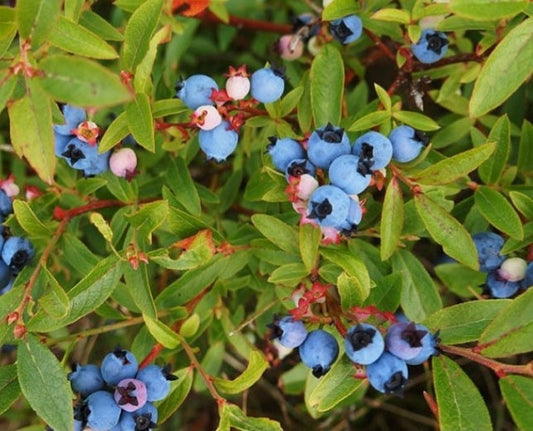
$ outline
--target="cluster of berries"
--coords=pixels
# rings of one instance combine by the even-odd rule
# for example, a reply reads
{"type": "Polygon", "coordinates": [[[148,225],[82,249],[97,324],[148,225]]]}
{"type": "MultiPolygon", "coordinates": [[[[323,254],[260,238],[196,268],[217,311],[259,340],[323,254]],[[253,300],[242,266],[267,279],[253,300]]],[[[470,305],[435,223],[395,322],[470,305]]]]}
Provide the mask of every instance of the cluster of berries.
{"type": "Polygon", "coordinates": [[[88,121],[85,110],[68,105],[63,105],[62,110],[66,123],[61,125],[54,125],[55,152],[56,156],[66,161],[74,169],[82,171],[85,176],[92,176],[100,174],[110,169],[117,176],[131,179],[136,172],[137,160],[136,154],[131,148],[125,147],[115,150],[112,155],[109,151],[98,153],[98,144],[101,130],[94,122],[88,121]]]}
{"type": "Polygon", "coordinates": [[[363,214],[358,197],[371,183],[374,177],[384,176],[383,170],[393,158],[400,162],[407,162],[416,158],[428,141],[425,135],[406,125],[399,126],[391,131],[389,137],[374,131],[367,132],[358,138],[351,144],[348,136],[342,128],[328,124],[311,133],[308,139],[301,143],[293,139],[272,137],[267,150],[276,169],[285,173],[288,184],[287,193],[295,210],[302,216],[302,223],[310,223],[318,225],[327,241],[338,242],[341,235],[349,237],[355,233],[363,214]],[[317,169],[327,170],[330,184],[319,185],[316,173],[317,169]]]}
{"type": "MultiPolygon", "coordinates": [[[[401,395],[408,378],[408,365],[420,365],[437,353],[438,338],[423,325],[405,321],[397,321],[389,326],[384,337],[376,326],[366,323],[359,323],[349,328],[344,337],[345,352],[349,359],[357,366],[366,366],[366,376],[371,386],[383,393],[401,395]]],[[[338,356],[340,348],[336,338],[330,333],[321,329],[316,329],[308,332],[302,321],[296,320],[291,316],[286,316],[280,319],[275,319],[274,323],[269,325],[272,331],[272,338],[277,339],[280,345],[289,348],[298,348],[300,357],[303,363],[312,370],[313,375],[318,378],[324,375],[328,372],[338,356]]]]}
{"type": "MultiPolygon", "coordinates": [[[[7,292],[12,288],[15,278],[26,264],[31,260],[35,253],[32,243],[26,238],[15,236],[9,236],[3,225],[0,225],[0,257],[0,296],[7,292]]],[[[10,180],[5,180],[7,192],[4,188],[0,189],[0,222],[3,222],[13,211],[11,196],[18,194],[19,188],[10,180]]]]}
{"type": "Polygon", "coordinates": [[[481,232],[473,235],[473,240],[478,253],[480,267],[480,271],[488,273],[485,286],[485,290],[494,298],[508,298],[516,294],[520,288],[525,289],[533,285],[533,262],[528,263],[523,259],[519,257],[504,257],[500,253],[504,243],[504,239],[499,235],[493,232],[481,232]]]}
{"type": "Polygon", "coordinates": [[[238,143],[238,133],[245,120],[246,109],[255,106],[258,102],[265,103],[272,103],[280,99],[284,91],[285,84],[283,71],[273,67],[265,67],[256,71],[250,76],[244,65],[237,69],[230,67],[224,89],[220,90],[217,84],[211,77],[201,74],[192,75],[186,79],[178,81],[176,85],[176,97],[182,100],[188,108],[194,110],[190,123],[200,129],[198,136],[200,148],[206,155],[208,160],[213,159],[218,162],[225,161],[227,157],[233,153],[238,143]],[[250,92],[253,99],[244,100],[250,92]]]}
{"type": "Polygon", "coordinates": [[[170,391],[170,381],[178,378],[170,373],[169,367],[160,367],[152,364],[140,369],[135,356],[129,351],[118,348],[105,356],[100,367],[93,364],[81,365],[77,364],[73,365],[73,371],[68,375],[73,391],[80,395],[81,400],[74,409],[75,431],[81,431],[87,426],[94,431],[147,431],[156,427],[159,412],[152,402],[164,399],[170,391]]]}

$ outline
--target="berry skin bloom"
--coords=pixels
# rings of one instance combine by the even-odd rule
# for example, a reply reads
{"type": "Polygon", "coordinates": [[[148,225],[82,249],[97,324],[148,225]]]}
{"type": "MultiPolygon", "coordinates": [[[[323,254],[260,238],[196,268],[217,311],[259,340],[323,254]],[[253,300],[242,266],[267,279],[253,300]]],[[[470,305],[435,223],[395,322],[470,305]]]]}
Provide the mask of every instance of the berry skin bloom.
{"type": "Polygon", "coordinates": [[[125,178],[131,178],[135,172],[137,165],[137,157],[135,152],[130,148],[125,147],[116,151],[110,156],[109,161],[109,166],[112,173],[117,176],[125,178]]]}
{"type": "Polygon", "coordinates": [[[310,136],[308,140],[308,158],[317,168],[327,169],[332,162],[339,156],[350,153],[351,149],[349,138],[342,128],[334,126],[329,122],[327,125],[314,131],[310,136]]]}
{"type": "Polygon", "coordinates": [[[427,64],[433,63],[443,58],[447,51],[449,42],[447,37],[444,33],[431,29],[424,29],[417,43],[411,45],[411,49],[415,57],[421,62],[427,64]]]}
{"type": "Polygon", "coordinates": [[[96,175],[105,172],[109,167],[109,162],[110,152],[98,153],[98,148],[96,145],[92,145],[77,138],[72,138],[65,147],[65,151],[60,156],[65,159],[70,166],[77,170],[83,171],[84,175],[87,176],[96,175]]]}
{"type": "Polygon", "coordinates": [[[129,351],[118,348],[106,355],[102,361],[101,368],[102,377],[107,384],[114,386],[124,379],[134,378],[138,370],[138,364],[134,355],[129,351]]]}
{"type": "Polygon", "coordinates": [[[344,337],[346,354],[350,360],[358,364],[365,365],[373,363],[380,357],[384,350],[385,346],[383,338],[377,328],[372,325],[364,323],[352,326],[344,337]]]}
{"type": "Polygon", "coordinates": [[[367,375],[370,385],[380,392],[387,394],[401,395],[403,394],[403,390],[408,378],[408,371],[406,362],[392,354],[385,351],[376,361],[371,364],[367,365],[366,370],[367,375]]]}
{"type": "Polygon", "coordinates": [[[393,153],[392,157],[399,162],[404,163],[414,160],[420,153],[428,141],[426,135],[416,130],[409,126],[401,125],[392,130],[389,136],[389,140],[391,141],[393,149],[393,153]]]}
{"type": "Polygon", "coordinates": [[[505,257],[499,255],[504,243],[504,239],[498,234],[491,232],[481,232],[473,235],[472,238],[477,249],[480,268],[480,272],[488,272],[499,268],[505,257]]]}
{"type": "Polygon", "coordinates": [[[526,289],[532,286],[533,286],[533,262],[530,262],[527,266],[524,278],[520,283],[521,288],[526,289]]]}
{"type": "Polygon", "coordinates": [[[302,158],[300,159],[294,159],[289,162],[285,171],[285,177],[290,184],[291,178],[298,178],[304,175],[314,176],[316,172],[314,165],[307,159],[302,158]]]}
{"type": "Polygon", "coordinates": [[[20,237],[11,237],[7,239],[2,248],[1,255],[2,259],[9,268],[13,275],[17,275],[27,263],[31,260],[34,255],[34,249],[32,244],[28,239],[20,237]]]}
{"type": "Polygon", "coordinates": [[[104,389],[105,383],[101,374],[100,369],[97,365],[91,364],[84,365],[74,364],[73,367],[73,371],[69,373],[68,378],[71,383],[71,386],[74,392],[79,393],[84,397],[86,397],[94,392],[104,389]]]}
{"type": "Polygon", "coordinates": [[[300,345],[299,350],[300,357],[303,363],[312,370],[313,375],[318,378],[326,374],[337,357],[339,352],[339,347],[337,341],[333,335],[321,329],[318,329],[310,332],[304,342],[300,345]]]}
{"type": "Polygon", "coordinates": [[[361,37],[363,28],[361,19],[355,15],[349,15],[339,19],[330,22],[329,27],[330,31],[335,39],[343,44],[347,44],[351,43],[355,41],[361,37]]]}
{"type": "Polygon", "coordinates": [[[337,187],[332,185],[325,185],[317,188],[312,194],[308,204],[308,213],[307,217],[315,220],[318,225],[325,227],[332,227],[338,230],[342,229],[343,225],[348,218],[351,204],[351,199],[344,191],[337,187]]]}
{"type": "Polygon", "coordinates": [[[4,190],[0,189],[0,218],[4,218],[13,213],[13,208],[11,199],[4,190]]]}
{"type": "Polygon", "coordinates": [[[86,121],[86,114],[85,110],[66,104],[62,109],[65,121],[65,124],[61,125],[53,125],[55,145],[55,154],[59,157],[63,153],[68,142],[75,136],[73,130],[77,129],[80,123],[86,121]]]}
{"type": "Polygon", "coordinates": [[[352,151],[353,154],[359,157],[359,165],[358,169],[361,174],[372,172],[386,167],[392,159],[393,149],[391,141],[385,136],[378,132],[370,131],[357,138],[354,144],[352,151]]]}
{"type": "Polygon", "coordinates": [[[354,194],[358,194],[364,191],[369,185],[371,178],[371,174],[362,174],[358,171],[359,161],[359,157],[350,154],[346,154],[338,157],[330,164],[328,173],[331,184],[337,186],[350,195],[354,194]]]}
{"type": "Polygon", "coordinates": [[[148,401],[144,406],[134,412],[123,412],[120,418],[120,420],[116,428],[115,428],[110,431],[149,431],[157,427],[158,412],[155,406],[148,401]]]}
{"type": "Polygon", "coordinates": [[[227,157],[233,153],[238,143],[238,134],[231,127],[227,121],[222,121],[218,126],[211,130],[200,130],[198,136],[200,147],[206,155],[208,160],[213,159],[219,162],[225,161],[227,157]]]}
{"type": "Polygon", "coordinates": [[[273,68],[266,67],[258,70],[253,73],[251,77],[251,94],[253,98],[263,103],[271,103],[280,99],[284,91],[285,84],[282,72],[273,68]]]}
{"type": "Polygon", "coordinates": [[[87,425],[94,431],[107,431],[114,427],[118,422],[121,415],[121,410],[114,400],[112,394],[106,391],[98,391],[89,395],[86,400],[86,405],[89,412],[87,419],[87,425]]]}
{"type": "Polygon", "coordinates": [[[422,339],[428,332],[424,330],[419,330],[413,322],[397,322],[390,326],[385,337],[385,343],[388,351],[399,358],[405,360],[414,359],[422,350],[422,339]]]}
{"type": "Polygon", "coordinates": [[[268,325],[272,332],[271,339],[277,339],[282,346],[289,348],[295,348],[300,346],[304,341],[308,333],[302,321],[293,319],[292,316],[285,316],[280,319],[275,319],[273,323],[268,325]]]}
{"type": "Polygon", "coordinates": [[[520,283],[516,281],[510,281],[503,279],[499,276],[498,271],[490,271],[487,277],[486,284],[486,289],[490,295],[494,298],[508,298],[514,295],[518,290],[520,286],[520,283]]]}
{"type": "Polygon", "coordinates": [[[119,407],[123,410],[130,412],[136,411],[144,405],[147,401],[147,389],[145,384],[141,380],[128,378],[120,381],[115,388],[114,398],[119,407]]]}
{"type": "Polygon", "coordinates": [[[194,110],[203,105],[215,105],[211,98],[212,90],[214,89],[218,91],[218,86],[212,78],[206,75],[197,74],[191,76],[184,80],[177,82],[175,87],[176,91],[176,97],[180,98],[187,107],[194,110]]]}
{"type": "Polygon", "coordinates": [[[139,370],[136,376],[136,379],[141,380],[145,384],[147,392],[147,397],[148,401],[158,401],[164,399],[168,394],[170,390],[170,381],[178,379],[173,375],[171,374],[169,368],[165,367],[160,367],[156,365],[149,365],[139,370]]]}
{"type": "Polygon", "coordinates": [[[289,138],[278,139],[277,137],[269,137],[270,144],[267,146],[267,150],[272,159],[272,162],[276,169],[282,172],[285,172],[290,162],[296,159],[305,159],[305,151],[301,145],[296,140],[289,138]]]}
{"type": "Polygon", "coordinates": [[[416,324],[415,326],[418,331],[426,332],[426,334],[422,337],[421,341],[422,347],[421,351],[413,358],[405,361],[409,365],[419,365],[423,363],[428,360],[432,356],[438,354],[437,348],[438,342],[438,338],[436,334],[431,334],[428,328],[421,324],[416,324]]]}

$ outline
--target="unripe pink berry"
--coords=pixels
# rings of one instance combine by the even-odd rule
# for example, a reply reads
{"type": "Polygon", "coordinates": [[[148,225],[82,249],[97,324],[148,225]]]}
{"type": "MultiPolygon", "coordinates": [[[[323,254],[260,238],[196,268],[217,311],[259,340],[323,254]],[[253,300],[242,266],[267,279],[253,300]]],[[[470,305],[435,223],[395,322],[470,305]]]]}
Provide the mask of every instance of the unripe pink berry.
{"type": "Polygon", "coordinates": [[[132,149],[124,147],[116,151],[110,156],[109,163],[110,170],[117,176],[126,178],[130,177],[134,174],[137,164],[137,157],[135,153],[132,149]]]}
{"type": "Polygon", "coordinates": [[[500,278],[507,281],[512,282],[516,282],[524,279],[527,267],[527,263],[524,259],[517,257],[513,257],[505,260],[497,271],[500,278]]]}
{"type": "Polygon", "coordinates": [[[286,60],[294,60],[302,56],[304,49],[304,45],[301,38],[296,35],[289,34],[281,37],[277,44],[277,49],[281,57],[286,60]]]}
{"type": "Polygon", "coordinates": [[[119,407],[125,411],[132,412],[137,410],[145,405],[147,401],[147,392],[145,384],[140,380],[128,378],[122,380],[118,383],[114,393],[114,398],[119,407]]]}
{"type": "Polygon", "coordinates": [[[221,123],[222,119],[221,115],[215,107],[210,105],[204,105],[197,108],[193,114],[193,123],[203,130],[210,130],[215,128],[221,123]]]}
{"type": "Polygon", "coordinates": [[[234,100],[240,100],[244,98],[249,93],[250,87],[250,81],[248,77],[244,76],[232,76],[227,79],[225,88],[228,95],[230,97],[234,100]]]}

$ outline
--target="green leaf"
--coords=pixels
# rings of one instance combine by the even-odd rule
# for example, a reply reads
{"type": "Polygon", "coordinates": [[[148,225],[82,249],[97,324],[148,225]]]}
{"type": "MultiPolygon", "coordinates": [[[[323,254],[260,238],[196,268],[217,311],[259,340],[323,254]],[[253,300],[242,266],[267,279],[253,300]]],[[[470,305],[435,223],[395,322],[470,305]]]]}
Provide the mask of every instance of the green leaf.
{"type": "Polygon", "coordinates": [[[311,106],[311,85],[309,77],[309,71],[305,71],[302,77],[300,82],[304,89],[304,91],[298,103],[297,107],[297,111],[298,123],[302,132],[309,132],[311,128],[312,124],[312,115],[313,117],[311,106]]]}
{"type": "Polygon", "coordinates": [[[128,120],[126,114],[127,113],[121,113],[113,120],[106,130],[100,142],[99,141],[98,149],[100,153],[106,152],[118,144],[125,138],[128,136],[129,132],[128,120]]]}
{"type": "Polygon", "coordinates": [[[0,414],[1,414],[8,410],[15,401],[19,398],[21,391],[18,381],[17,376],[17,368],[15,364],[10,365],[3,365],[0,369],[0,392],[2,395],[0,398],[0,414]]]}
{"type": "Polygon", "coordinates": [[[496,20],[504,18],[509,18],[519,13],[525,9],[530,2],[523,0],[451,0],[449,4],[450,11],[459,16],[474,20],[487,21],[496,20]]]}
{"type": "Polygon", "coordinates": [[[390,97],[386,90],[378,84],[374,83],[374,88],[376,92],[381,103],[387,112],[390,112],[392,107],[392,102],[390,97]]]}
{"type": "Polygon", "coordinates": [[[518,167],[520,171],[525,173],[533,171],[533,124],[527,121],[524,121],[522,126],[518,157],[518,167]]]}
{"type": "Polygon", "coordinates": [[[299,228],[299,239],[298,243],[301,257],[307,271],[310,272],[314,268],[317,263],[319,245],[322,235],[320,229],[310,224],[301,224],[299,228]]]}
{"type": "Polygon", "coordinates": [[[339,360],[335,362],[328,373],[320,379],[309,395],[308,402],[313,408],[320,412],[326,412],[331,410],[344,400],[357,391],[364,391],[368,386],[367,379],[354,379],[354,365],[344,354],[339,360]]]}
{"type": "Polygon", "coordinates": [[[476,248],[469,232],[445,209],[423,194],[417,194],[414,199],[416,209],[425,226],[434,240],[443,247],[444,252],[454,259],[475,270],[479,268],[476,248]]]}
{"type": "Polygon", "coordinates": [[[21,226],[29,235],[37,237],[42,237],[47,238],[51,236],[51,232],[39,219],[28,204],[27,202],[17,199],[15,199],[13,203],[13,208],[15,216],[18,222],[21,226]]]}
{"type": "MultiPolygon", "coordinates": [[[[349,277],[357,278],[360,285],[360,291],[365,292],[369,292],[371,288],[371,280],[366,266],[364,262],[354,255],[348,250],[336,250],[332,248],[325,248],[321,250],[322,256],[326,259],[342,268],[349,277]]],[[[369,294],[365,293],[364,298],[369,294]]]]}
{"type": "Polygon", "coordinates": [[[424,115],[417,112],[407,111],[397,111],[392,114],[395,119],[412,127],[418,130],[427,131],[434,131],[440,129],[440,125],[436,122],[430,118],[424,115]]]}
{"type": "Polygon", "coordinates": [[[191,314],[182,324],[179,330],[180,335],[184,337],[189,338],[193,337],[197,332],[199,328],[200,324],[200,316],[196,313],[191,314]]]}
{"type": "Polygon", "coordinates": [[[190,214],[197,216],[201,216],[201,204],[199,195],[189,171],[186,161],[181,157],[176,157],[170,164],[167,173],[167,177],[169,180],[169,187],[173,190],[178,201],[190,214]]]}
{"type": "Polygon", "coordinates": [[[299,263],[288,263],[277,268],[273,271],[268,279],[269,283],[277,284],[281,284],[289,286],[293,286],[299,283],[302,279],[308,275],[308,271],[303,264],[298,262],[299,263]]]}
{"type": "Polygon", "coordinates": [[[337,287],[340,297],[342,309],[346,310],[355,306],[361,306],[370,293],[369,285],[363,285],[358,277],[354,276],[349,276],[344,272],[339,275],[337,279],[337,287]]]}
{"type": "Polygon", "coordinates": [[[298,86],[285,95],[280,102],[280,106],[281,116],[283,117],[288,115],[295,109],[299,102],[304,92],[304,87],[298,86]]]}
{"type": "Polygon", "coordinates": [[[111,294],[118,283],[121,274],[119,262],[115,254],[99,261],[95,267],[67,293],[71,305],[68,315],[61,319],[55,319],[40,311],[30,320],[27,326],[29,331],[51,331],[68,325],[98,308],[111,294]]]}
{"type": "Polygon", "coordinates": [[[158,343],[169,349],[175,349],[181,344],[181,340],[178,334],[177,334],[170,328],[166,325],[155,318],[151,317],[147,314],[143,314],[143,318],[148,330],[152,336],[156,339],[158,343]]]}
{"type": "Polygon", "coordinates": [[[347,131],[360,131],[369,129],[379,125],[390,119],[390,112],[384,111],[375,111],[362,117],[355,121],[348,127],[347,131]]]}
{"type": "Polygon", "coordinates": [[[24,39],[31,39],[31,44],[33,49],[38,48],[45,40],[48,35],[52,30],[60,14],[61,0],[21,0],[16,3],[18,27],[20,36],[24,39]]]}
{"type": "Polygon", "coordinates": [[[386,8],[382,8],[373,14],[371,17],[373,19],[385,21],[396,22],[403,24],[410,24],[411,18],[409,12],[399,9],[386,8]]]}
{"type": "Polygon", "coordinates": [[[434,267],[435,272],[439,278],[448,289],[458,295],[467,298],[475,296],[477,293],[481,293],[479,287],[485,283],[486,279],[486,274],[467,267],[459,263],[454,262],[452,263],[448,263],[440,264],[434,267]]]}
{"type": "Polygon", "coordinates": [[[500,311],[512,301],[505,299],[495,299],[484,301],[471,301],[447,307],[440,310],[426,318],[422,323],[433,331],[439,331],[439,337],[443,344],[458,344],[476,341],[482,333],[500,311]]]}
{"type": "Polygon", "coordinates": [[[384,261],[390,258],[394,253],[399,243],[404,221],[404,206],[402,192],[397,179],[394,176],[387,187],[381,213],[380,234],[381,238],[380,251],[381,259],[384,261]]]}
{"type": "Polygon", "coordinates": [[[150,239],[152,232],[160,226],[166,219],[169,213],[168,200],[161,200],[142,205],[138,211],[131,215],[126,216],[131,225],[138,230],[139,233],[150,239]]]}
{"type": "Polygon", "coordinates": [[[344,66],[342,57],[337,49],[330,44],[326,44],[315,57],[312,63],[310,73],[311,95],[311,103],[315,127],[321,127],[330,122],[334,125],[339,125],[341,117],[342,102],[344,85],[344,66]]]}
{"type": "Polygon", "coordinates": [[[60,17],[49,36],[49,40],[51,44],[65,51],[79,55],[99,59],[114,59],[118,57],[118,54],[114,48],[98,36],[89,30],[65,17],[60,17]]]}
{"type": "Polygon", "coordinates": [[[496,142],[496,147],[492,156],[479,167],[479,175],[485,184],[497,184],[501,177],[506,165],[509,156],[511,143],[510,138],[510,123],[507,116],[501,116],[492,128],[488,138],[488,142],[496,142]]]}
{"type": "Polygon", "coordinates": [[[39,65],[45,75],[35,78],[50,95],[60,102],[67,103],[82,107],[91,107],[96,108],[110,106],[128,102],[132,97],[126,86],[121,82],[120,78],[101,65],[89,59],[75,57],[64,55],[52,55],[43,59],[39,65]]]}
{"type": "MultiPolygon", "coordinates": [[[[509,32],[490,54],[481,71],[475,84],[469,106],[470,116],[475,118],[480,117],[498,106],[510,97],[531,74],[533,70],[533,18],[528,18],[509,32]]],[[[500,10],[501,7],[499,3],[497,7],[489,7],[483,6],[483,11],[500,10]]],[[[506,2],[502,5],[511,4],[521,4],[517,2],[506,2]]]]}
{"type": "Polygon", "coordinates": [[[246,416],[238,406],[227,402],[225,402],[219,407],[220,423],[216,431],[230,431],[230,428],[245,431],[283,431],[279,423],[268,418],[258,418],[246,416]]]}
{"type": "Polygon", "coordinates": [[[443,159],[419,172],[414,174],[413,179],[416,182],[429,185],[442,185],[451,183],[467,175],[478,167],[492,155],[496,147],[496,143],[490,143],[461,152],[451,157],[443,159]]]}
{"type": "Polygon", "coordinates": [[[376,281],[376,286],[372,288],[368,297],[365,302],[365,306],[371,305],[382,311],[389,311],[394,312],[398,309],[401,300],[402,284],[403,279],[401,273],[392,273],[376,281]]]}
{"type": "Polygon", "coordinates": [[[79,19],[79,23],[88,29],[92,32],[98,35],[102,38],[106,40],[117,41],[123,41],[124,37],[115,27],[106,20],[96,13],[91,10],[86,10],[81,13],[81,15],[79,19]]]}
{"type": "Polygon", "coordinates": [[[89,220],[97,229],[107,242],[112,243],[113,239],[113,232],[110,226],[101,214],[97,212],[93,212],[89,214],[89,220]]]}
{"type": "Polygon", "coordinates": [[[487,408],[481,395],[476,387],[465,372],[453,361],[442,355],[432,358],[434,384],[439,415],[439,423],[441,431],[475,431],[484,430],[488,431],[492,430],[492,426],[487,408]]]}
{"type": "Polygon", "coordinates": [[[131,16],[125,29],[124,37],[123,52],[121,58],[122,66],[122,70],[128,71],[134,73],[137,65],[141,62],[148,50],[150,41],[158,23],[163,3],[163,0],[147,0],[139,6],[131,16]]]}
{"type": "Polygon", "coordinates": [[[136,93],[134,101],[126,105],[126,118],[128,122],[128,126],[134,138],[141,146],[150,151],[155,152],[154,122],[151,111],[149,99],[147,95],[142,93],[136,93]]]}
{"type": "Polygon", "coordinates": [[[506,405],[519,429],[525,431],[531,429],[533,425],[533,380],[529,377],[512,375],[499,379],[500,388],[506,405]]]}
{"type": "Polygon", "coordinates": [[[24,156],[36,171],[41,179],[49,184],[53,182],[56,164],[56,158],[54,152],[54,144],[53,127],[50,100],[33,78],[27,81],[27,92],[25,96],[10,104],[8,109],[10,124],[11,143],[19,156],[24,156]]]}
{"type": "Polygon", "coordinates": [[[192,367],[188,367],[172,374],[179,378],[175,381],[171,381],[171,388],[169,393],[166,398],[157,404],[158,416],[158,424],[164,423],[181,405],[187,397],[192,387],[194,373],[192,367]]]}
{"type": "Polygon", "coordinates": [[[251,349],[247,367],[239,376],[232,380],[229,380],[216,377],[212,380],[217,389],[226,394],[238,394],[243,392],[256,383],[261,377],[265,370],[269,368],[269,364],[265,359],[262,353],[256,350],[252,350],[251,349]]]}
{"type": "Polygon", "coordinates": [[[50,271],[46,267],[42,266],[41,269],[46,275],[48,282],[48,286],[46,294],[39,298],[38,303],[51,317],[59,319],[66,317],[70,308],[70,301],[67,295],[59,283],[50,271]]]}
{"type": "Polygon", "coordinates": [[[264,214],[256,214],[251,217],[252,222],[259,232],[279,248],[290,253],[299,254],[298,241],[298,235],[294,228],[272,216],[264,214]]]}
{"type": "Polygon", "coordinates": [[[529,220],[533,220],[533,198],[523,193],[515,191],[512,191],[508,194],[511,200],[516,209],[521,213],[529,220]]]}
{"type": "Polygon", "coordinates": [[[152,114],[154,118],[158,118],[166,116],[178,114],[189,111],[189,110],[180,99],[175,98],[173,99],[164,99],[158,100],[153,103],[152,110],[152,114]]]}
{"type": "Polygon", "coordinates": [[[72,405],[72,394],[68,380],[59,362],[53,353],[39,342],[35,336],[28,334],[25,342],[18,344],[17,366],[19,381],[22,392],[30,405],[45,422],[53,429],[66,431],[74,428],[72,405]]]}
{"type": "Polygon", "coordinates": [[[519,296],[507,305],[495,318],[482,334],[479,340],[478,348],[483,355],[490,357],[505,357],[520,353],[528,352],[533,350],[533,308],[533,289],[528,289],[525,293],[519,296]]]}
{"type": "Polygon", "coordinates": [[[339,18],[352,14],[358,11],[358,6],[351,0],[335,0],[329,4],[322,12],[322,19],[326,21],[330,21],[339,18]]]}
{"type": "Polygon", "coordinates": [[[517,239],[522,239],[524,235],[522,224],[520,219],[513,207],[501,193],[486,186],[481,186],[476,189],[474,196],[476,207],[487,221],[496,228],[506,233],[510,236],[517,239]]]}
{"type": "Polygon", "coordinates": [[[151,290],[150,279],[147,265],[142,262],[136,270],[132,268],[129,262],[123,262],[122,265],[126,286],[139,310],[145,315],[147,315],[154,319],[156,318],[157,312],[151,290]]]}
{"type": "Polygon", "coordinates": [[[401,305],[407,317],[411,320],[416,321],[420,321],[442,308],[442,301],[436,286],[427,271],[417,258],[407,250],[399,249],[391,258],[393,272],[399,272],[402,276],[402,282],[401,305]]]}

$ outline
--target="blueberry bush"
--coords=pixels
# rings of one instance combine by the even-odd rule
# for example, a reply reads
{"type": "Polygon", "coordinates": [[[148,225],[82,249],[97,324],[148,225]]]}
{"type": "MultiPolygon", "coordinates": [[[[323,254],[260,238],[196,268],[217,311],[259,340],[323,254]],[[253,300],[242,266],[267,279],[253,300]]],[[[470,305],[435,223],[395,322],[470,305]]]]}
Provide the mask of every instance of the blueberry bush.
{"type": "Polygon", "coordinates": [[[0,273],[0,426],[2,430],[106,431],[181,430],[432,430],[533,430],[533,83],[533,3],[524,0],[13,0],[0,2],[0,215],[2,223],[0,273]]]}

